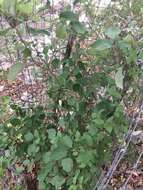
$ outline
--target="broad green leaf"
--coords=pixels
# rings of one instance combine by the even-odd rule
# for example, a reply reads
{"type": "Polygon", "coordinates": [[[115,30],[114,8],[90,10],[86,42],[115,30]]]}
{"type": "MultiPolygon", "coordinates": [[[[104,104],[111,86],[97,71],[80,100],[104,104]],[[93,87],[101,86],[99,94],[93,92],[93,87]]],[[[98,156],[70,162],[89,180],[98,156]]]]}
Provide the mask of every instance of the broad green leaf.
{"type": "Polygon", "coordinates": [[[123,41],[131,45],[132,44],[134,44],[134,39],[132,35],[130,34],[129,34],[123,38],[123,41]]]}
{"type": "Polygon", "coordinates": [[[27,135],[26,133],[24,137],[27,142],[29,142],[33,140],[33,134],[30,132],[27,133],[27,135]]]}
{"type": "Polygon", "coordinates": [[[46,152],[43,156],[43,159],[44,163],[48,164],[46,163],[50,162],[50,157],[51,153],[50,152],[46,152]]]}
{"type": "Polygon", "coordinates": [[[123,50],[131,49],[132,47],[132,43],[128,41],[124,40],[120,40],[119,42],[118,40],[118,47],[123,50]]]}
{"type": "Polygon", "coordinates": [[[73,160],[70,158],[66,158],[64,159],[63,159],[61,163],[64,170],[64,171],[68,172],[72,172],[71,171],[73,167],[73,160]]]}
{"type": "Polygon", "coordinates": [[[104,124],[104,120],[103,119],[99,117],[99,118],[94,119],[95,126],[101,128],[102,128],[104,124]]]}
{"type": "Polygon", "coordinates": [[[111,118],[107,119],[104,125],[104,127],[110,134],[112,132],[114,124],[113,126],[113,117],[109,117],[111,118]]]}
{"type": "Polygon", "coordinates": [[[21,71],[22,73],[23,67],[24,66],[20,63],[15,63],[17,64],[12,65],[9,70],[7,75],[7,79],[10,80],[15,80],[17,76],[21,71]]]}
{"type": "Polygon", "coordinates": [[[66,28],[63,24],[59,23],[56,28],[56,36],[61,39],[65,39],[67,37],[67,33],[66,28]]]}
{"type": "Polygon", "coordinates": [[[85,165],[87,165],[91,162],[89,161],[92,161],[93,157],[93,153],[92,152],[87,150],[86,152],[80,152],[77,158],[77,162],[81,164],[81,168],[82,166],[83,168],[87,166],[85,165]]]}
{"type": "Polygon", "coordinates": [[[63,145],[64,146],[61,145],[55,149],[51,152],[51,160],[59,160],[67,156],[67,148],[63,145]]]}
{"type": "Polygon", "coordinates": [[[29,159],[25,159],[23,162],[24,167],[25,166],[28,166],[30,164],[30,160],[29,159]]]}
{"type": "Polygon", "coordinates": [[[48,132],[48,136],[52,144],[55,142],[56,136],[56,130],[51,128],[52,129],[48,129],[47,132],[48,132]]]}
{"type": "Polygon", "coordinates": [[[70,148],[72,148],[73,143],[71,137],[66,135],[66,136],[63,137],[63,141],[64,145],[65,145],[70,148]]]}
{"type": "Polygon", "coordinates": [[[93,140],[91,136],[86,132],[85,132],[82,137],[81,140],[88,145],[91,146],[93,145],[93,140]]]}
{"type": "Polygon", "coordinates": [[[50,139],[51,139],[55,138],[56,134],[56,130],[51,128],[52,129],[48,129],[48,135],[50,139]]]}
{"type": "Polygon", "coordinates": [[[92,48],[98,51],[102,51],[108,49],[112,47],[112,41],[107,39],[98,39],[100,40],[96,40],[96,42],[94,42],[91,46],[92,48]]]}
{"type": "Polygon", "coordinates": [[[108,28],[105,32],[105,33],[108,37],[112,39],[116,39],[119,35],[121,31],[120,28],[116,27],[112,27],[108,28]]]}
{"type": "Polygon", "coordinates": [[[31,50],[29,48],[25,48],[23,51],[24,56],[25,58],[30,57],[31,57],[31,50]]]}
{"type": "Polygon", "coordinates": [[[34,4],[31,2],[23,3],[25,2],[19,2],[21,3],[17,3],[17,10],[20,15],[26,16],[30,16],[33,12],[34,4]]]}
{"type": "Polygon", "coordinates": [[[123,89],[123,78],[124,80],[123,70],[121,66],[119,69],[118,67],[118,70],[115,75],[115,82],[117,87],[123,89]]]}
{"type": "Polygon", "coordinates": [[[50,164],[47,164],[46,167],[45,167],[41,169],[40,170],[38,174],[38,180],[40,183],[44,182],[45,178],[49,175],[48,174],[52,169],[51,164],[52,166],[51,162],[50,164]]]}
{"type": "Polygon", "coordinates": [[[72,26],[75,31],[76,32],[80,34],[84,34],[86,32],[86,28],[85,27],[82,23],[78,22],[74,22],[73,21],[72,26]]]}
{"type": "Polygon", "coordinates": [[[63,18],[70,21],[77,21],[78,19],[78,15],[74,13],[71,11],[65,11],[60,13],[60,18],[63,18]]]}
{"type": "Polygon", "coordinates": [[[65,178],[61,176],[58,176],[58,175],[54,177],[50,180],[50,183],[54,186],[55,186],[56,189],[58,189],[64,184],[65,180],[65,178]]]}
{"type": "Polygon", "coordinates": [[[62,117],[60,118],[59,119],[58,125],[61,127],[64,127],[65,126],[65,122],[63,117],[62,117]]]}
{"type": "Polygon", "coordinates": [[[97,52],[95,48],[90,48],[87,50],[87,54],[92,56],[96,56],[97,54],[97,52]]]}
{"type": "Polygon", "coordinates": [[[12,99],[8,96],[3,96],[2,98],[2,102],[5,106],[9,104],[11,100],[12,99]]]}
{"type": "Polygon", "coordinates": [[[33,143],[34,144],[30,144],[28,147],[28,150],[27,151],[29,155],[34,154],[39,150],[39,146],[38,148],[37,145],[33,143]]]}
{"type": "Polygon", "coordinates": [[[44,29],[37,29],[30,27],[27,28],[27,29],[29,33],[33,34],[34,35],[42,34],[50,36],[48,35],[50,35],[49,31],[48,31],[44,29]]]}

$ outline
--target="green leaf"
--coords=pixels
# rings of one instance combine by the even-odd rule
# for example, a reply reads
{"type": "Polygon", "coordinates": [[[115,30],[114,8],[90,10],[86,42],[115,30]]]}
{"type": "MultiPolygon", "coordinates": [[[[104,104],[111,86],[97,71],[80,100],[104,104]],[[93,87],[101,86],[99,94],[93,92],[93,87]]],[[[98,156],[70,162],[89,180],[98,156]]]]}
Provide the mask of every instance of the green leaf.
{"type": "Polygon", "coordinates": [[[104,124],[104,120],[103,119],[99,117],[99,118],[94,119],[95,126],[101,128],[102,128],[104,124]]]}
{"type": "Polygon", "coordinates": [[[93,152],[89,151],[84,151],[86,152],[80,152],[77,158],[77,163],[78,161],[81,165],[82,168],[83,166],[83,168],[87,166],[89,163],[90,165],[90,161],[92,161],[93,157],[93,152]]]}
{"type": "Polygon", "coordinates": [[[4,0],[2,5],[4,10],[6,13],[11,15],[14,16],[16,15],[16,0],[4,0]]]}
{"type": "Polygon", "coordinates": [[[9,70],[7,75],[7,79],[10,80],[15,80],[17,76],[21,71],[22,73],[23,67],[24,66],[20,63],[15,63],[17,64],[12,65],[9,70]]]}
{"type": "Polygon", "coordinates": [[[60,18],[63,18],[70,21],[77,21],[78,17],[79,16],[71,11],[65,11],[60,13],[60,18]]]}
{"type": "Polygon", "coordinates": [[[48,129],[47,132],[48,132],[48,136],[50,140],[51,143],[54,144],[56,139],[56,130],[54,129],[48,129]]]}
{"type": "Polygon", "coordinates": [[[33,140],[33,138],[34,138],[32,133],[30,132],[28,132],[24,137],[27,142],[29,142],[33,140]]]}
{"type": "Polygon", "coordinates": [[[87,50],[87,54],[92,56],[96,56],[97,54],[97,52],[95,48],[90,48],[87,50]]]}
{"type": "Polygon", "coordinates": [[[2,178],[4,175],[4,170],[0,165],[0,177],[2,178]]]}
{"type": "Polygon", "coordinates": [[[108,37],[112,39],[116,39],[119,35],[121,31],[120,28],[116,27],[112,27],[108,28],[105,32],[105,33],[108,37]]]}
{"type": "Polygon", "coordinates": [[[46,163],[50,162],[50,157],[51,153],[50,152],[46,152],[45,154],[44,152],[43,159],[44,163],[48,164],[46,163]]]}
{"type": "Polygon", "coordinates": [[[34,154],[39,150],[39,146],[38,148],[36,144],[35,146],[34,142],[32,145],[31,143],[28,147],[28,150],[27,151],[29,155],[34,154]]]}
{"type": "Polygon", "coordinates": [[[19,14],[25,16],[29,16],[33,13],[34,3],[30,2],[25,3],[23,2],[19,2],[21,3],[17,3],[17,10],[19,14]]]}
{"type": "Polygon", "coordinates": [[[31,50],[29,48],[25,48],[23,51],[23,54],[25,58],[30,57],[31,57],[31,50]]]}
{"type": "Polygon", "coordinates": [[[90,46],[96,50],[101,51],[108,49],[112,47],[112,43],[114,43],[110,40],[104,39],[98,39],[100,40],[96,40],[96,42],[95,42],[90,46]]]}
{"type": "Polygon", "coordinates": [[[67,37],[67,33],[66,28],[64,25],[64,24],[59,23],[56,28],[56,36],[61,39],[65,39],[67,37]]]}
{"type": "Polygon", "coordinates": [[[61,163],[64,170],[64,171],[68,172],[72,172],[71,171],[73,167],[73,160],[70,158],[66,158],[64,159],[63,159],[61,163]]]}
{"type": "Polygon", "coordinates": [[[65,178],[61,176],[58,176],[58,175],[54,177],[50,180],[50,183],[54,186],[55,186],[56,189],[60,188],[65,182],[65,178]]]}
{"type": "Polygon", "coordinates": [[[63,141],[64,145],[65,145],[70,148],[72,148],[73,143],[71,138],[70,137],[66,135],[66,136],[63,137],[63,141]]]}
{"type": "Polygon", "coordinates": [[[118,47],[123,50],[128,49],[132,48],[131,47],[131,43],[130,45],[129,43],[122,40],[120,41],[118,41],[118,47]]]}
{"type": "Polygon", "coordinates": [[[51,152],[51,160],[61,160],[63,158],[67,156],[67,148],[63,145],[64,146],[61,145],[55,149],[51,152]]]}
{"type": "Polygon", "coordinates": [[[46,130],[48,131],[48,135],[50,139],[51,139],[55,138],[56,134],[56,130],[51,128],[51,129],[46,130]]]}
{"type": "Polygon", "coordinates": [[[3,96],[2,98],[2,102],[5,106],[9,104],[11,100],[12,99],[8,96],[3,96]]]}
{"type": "Polygon", "coordinates": [[[33,34],[34,35],[42,34],[50,36],[48,35],[50,35],[49,31],[48,31],[44,29],[37,29],[30,27],[27,28],[27,29],[29,33],[33,34]]]}
{"type": "Polygon", "coordinates": [[[81,140],[88,145],[91,146],[93,145],[93,140],[91,136],[86,132],[85,132],[82,137],[81,140]]]}
{"type": "MultiPolygon", "coordinates": [[[[52,169],[51,165],[53,164],[49,163],[51,164],[47,164],[46,167],[41,168],[38,174],[38,182],[41,183],[39,184],[43,186],[44,185],[44,181],[48,175],[49,171],[50,173],[52,169]]],[[[46,188],[41,188],[44,189],[46,188]]],[[[41,187],[41,186],[40,185],[40,187],[41,187]]]]}
{"type": "Polygon", "coordinates": [[[123,73],[122,69],[123,70],[121,66],[119,69],[118,67],[118,70],[115,75],[115,82],[117,87],[123,89],[123,81],[124,77],[123,73]]]}
{"type": "Polygon", "coordinates": [[[104,125],[104,127],[110,134],[112,132],[114,124],[113,126],[114,121],[113,123],[113,117],[109,117],[111,118],[107,119],[104,125]]]}
{"type": "Polygon", "coordinates": [[[78,22],[74,22],[73,21],[72,26],[75,31],[76,32],[80,34],[84,34],[86,32],[86,28],[85,27],[82,23],[78,22]]]}

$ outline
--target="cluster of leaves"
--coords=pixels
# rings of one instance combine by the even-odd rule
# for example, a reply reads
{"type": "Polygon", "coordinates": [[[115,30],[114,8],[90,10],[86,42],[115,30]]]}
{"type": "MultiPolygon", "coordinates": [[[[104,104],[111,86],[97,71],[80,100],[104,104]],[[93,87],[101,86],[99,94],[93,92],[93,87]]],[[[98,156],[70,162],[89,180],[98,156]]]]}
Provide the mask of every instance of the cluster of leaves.
{"type": "MultiPolygon", "coordinates": [[[[17,107],[14,107],[15,115],[1,127],[1,133],[5,134],[1,140],[1,146],[8,147],[13,153],[13,157],[10,152],[9,158],[13,162],[18,159],[19,160],[29,169],[35,163],[39,163],[40,167],[38,176],[38,180],[42,189],[58,189],[61,187],[72,189],[91,189],[91,185],[89,188],[89,183],[96,172],[100,170],[102,165],[111,155],[111,151],[110,147],[113,146],[113,142],[117,144],[119,138],[127,128],[123,113],[123,107],[121,103],[121,95],[120,88],[123,89],[123,74],[119,68],[116,74],[116,82],[111,74],[116,69],[113,67],[108,71],[109,66],[104,65],[104,66],[100,72],[96,72],[96,70],[90,71],[94,67],[96,63],[83,62],[81,58],[82,50],[77,44],[77,49],[71,58],[60,60],[53,60],[53,65],[56,63],[55,67],[59,68],[63,67],[56,77],[49,77],[48,84],[48,93],[49,99],[48,106],[48,110],[47,114],[42,107],[34,108],[32,112],[27,114],[21,109],[17,107]],[[104,95],[100,94],[99,91],[102,88],[107,88],[104,95]]],[[[111,49],[113,45],[115,37],[118,37],[120,31],[115,28],[109,28],[106,33],[111,39],[100,39],[95,42],[88,51],[97,56],[99,54],[98,62],[103,64],[103,62],[106,57],[101,57],[101,52],[109,53],[109,49],[111,49]]],[[[114,67],[121,68],[120,65],[114,67]]]]}
{"type": "Polygon", "coordinates": [[[14,108],[16,113],[10,120],[1,127],[1,133],[3,134],[3,138],[1,138],[1,147],[9,150],[8,153],[4,159],[4,164],[7,160],[10,164],[18,160],[24,165],[16,169],[21,173],[26,167],[30,171],[35,163],[40,163],[40,168],[38,172],[38,180],[42,189],[58,189],[61,187],[72,189],[83,189],[91,187],[89,183],[97,171],[99,172],[100,167],[110,155],[110,147],[117,133],[118,135],[124,128],[126,124],[123,118],[122,106],[118,106],[113,116],[106,119],[109,112],[107,109],[112,110],[112,106],[106,99],[105,103],[101,102],[91,114],[89,113],[91,116],[87,124],[87,114],[84,109],[90,109],[85,104],[87,103],[82,100],[78,102],[75,98],[69,97],[64,106],[54,105],[58,106],[60,110],[68,106],[68,110],[73,109],[72,114],[67,111],[67,114],[56,119],[56,122],[52,121],[55,113],[45,113],[42,107],[37,107],[32,113],[27,115],[24,111],[19,108],[14,108]],[[44,123],[45,118],[52,122],[44,123]]]}
{"type": "Polygon", "coordinates": [[[6,16],[10,16],[15,18],[17,15],[18,19],[22,18],[26,17],[25,18],[30,16],[34,13],[33,10],[34,6],[38,5],[39,2],[34,0],[31,0],[27,2],[28,1],[14,0],[1,0],[0,3],[0,13],[6,15],[6,16]]]}
{"type": "MultiPolygon", "coordinates": [[[[28,171],[32,171],[33,165],[38,165],[38,174],[37,179],[40,185],[43,190],[61,189],[78,190],[92,189],[95,181],[95,175],[99,176],[102,166],[111,158],[113,149],[119,141],[127,129],[128,124],[124,116],[124,106],[123,101],[127,91],[134,92],[138,87],[138,79],[140,71],[136,63],[138,58],[138,50],[139,46],[131,36],[122,35],[122,30],[115,25],[105,29],[103,34],[104,38],[97,38],[87,49],[81,48],[80,40],[87,39],[89,34],[85,26],[78,19],[78,15],[70,10],[60,12],[60,20],[56,28],[56,35],[60,40],[66,40],[71,34],[77,36],[74,47],[67,46],[69,52],[61,59],[57,56],[50,65],[56,73],[48,76],[47,81],[47,89],[48,103],[47,108],[40,106],[34,107],[28,112],[15,105],[10,106],[13,111],[13,117],[0,126],[0,131],[3,136],[0,140],[0,147],[7,149],[7,154],[3,162],[13,163],[18,160],[23,164],[19,167],[17,172],[28,171]],[[90,56],[90,60],[83,59],[90,56]]],[[[9,77],[13,79],[13,75],[20,72],[22,67],[15,65],[9,73],[9,77]]],[[[48,49],[44,49],[44,54],[47,58],[48,49]]],[[[73,46],[74,43],[68,44],[73,46]]]]}

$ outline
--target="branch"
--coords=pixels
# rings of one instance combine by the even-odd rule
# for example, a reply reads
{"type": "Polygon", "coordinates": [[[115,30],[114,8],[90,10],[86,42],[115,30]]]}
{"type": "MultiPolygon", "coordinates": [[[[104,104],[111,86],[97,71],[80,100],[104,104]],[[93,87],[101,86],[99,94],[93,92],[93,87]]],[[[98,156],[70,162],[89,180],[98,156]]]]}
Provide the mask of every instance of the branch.
{"type": "Polygon", "coordinates": [[[63,58],[68,59],[69,58],[72,52],[73,45],[76,38],[77,37],[73,34],[70,34],[66,48],[65,57],[63,58]]]}

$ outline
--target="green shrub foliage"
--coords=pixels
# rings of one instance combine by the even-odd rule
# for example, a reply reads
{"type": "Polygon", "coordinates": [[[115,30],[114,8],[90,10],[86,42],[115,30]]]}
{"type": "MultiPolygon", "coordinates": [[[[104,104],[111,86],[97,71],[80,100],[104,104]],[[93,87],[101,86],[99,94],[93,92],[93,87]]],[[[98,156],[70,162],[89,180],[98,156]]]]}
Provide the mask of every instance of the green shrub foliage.
{"type": "MultiPolygon", "coordinates": [[[[99,37],[95,39],[92,35],[88,27],[79,21],[77,13],[67,10],[60,13],[56,31],[56,36],[60,41],[65,40],[66,47],[65,54],[62,59],[58,57],[53,58],[51,65],[44,66],[44,70],[53,69],[54,73],[48,75],[47,80],[47,99],[46,106],[40,106],[34,107],[27,111],[15,105],[10,104],[13,111],[11,118],[0,124],[0,132],[2,135],[0,141],[0,147],[6,149],[6,154],[2,160],[2,169],[17,161],[23,165],[17,168],[17,172],[24,172],[22,171],[32,172],[33,166],[37,165],[37,180],[42,190],[56,190],[60,189],[79,190],[91,190],[96,179],[100,174],[102,167],[112,156],[112,152],[121,139],[128,128],[128,124],[125,118],[124,109],[124,103],[129,97],[132,102],[131,92],[139,93],[138,82],[138,78],[140,74],[140,70],[136,63],[138,58],[138,50],[142,44],[137,44],[134,38],[123,32],[121,26],[110,26],[101,31],[104,36],[103,39],[99,37]],[[90,35],[93,39],[91,44],[90,42],[87,48],[81,46],[80,41],[88,40],[90,35]]],[[[13,73],[17,74],[21,68],[17,62],[7,76],[13,80],[13,73]]],[[[10,105],[6,97],[2,102],[3,105],[10,105]]],[[[46,59],[48,50],[46,46],[43,51],[46,59]]],[[[18,9],[19,11],[23,10],[23,3],[18,9]]],[[[5,111],[3,106],[1,110],[1,114],[5,111]]],[[[21,12],[25,15],[27,12],[21,12]]]]}

